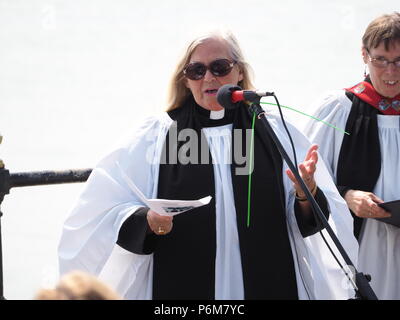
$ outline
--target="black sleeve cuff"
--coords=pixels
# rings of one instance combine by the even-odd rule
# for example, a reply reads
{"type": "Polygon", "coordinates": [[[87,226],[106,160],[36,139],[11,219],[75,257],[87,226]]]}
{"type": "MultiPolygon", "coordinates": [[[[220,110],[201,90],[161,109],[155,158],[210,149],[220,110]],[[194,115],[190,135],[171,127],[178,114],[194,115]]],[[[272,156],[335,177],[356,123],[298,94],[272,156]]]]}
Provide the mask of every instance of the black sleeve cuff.
{"type": "MultiPolygon", "coordinates": [[[[355,215],[354,212],[349,209],[354,221],[353,230],[353,232],[356,238],[359,240],[361,229],[364,219],[365,218],[361,218],[355,215]]],[[[351,190],[352,188],[345,186],[337,186],[337,188],[341,196],[344,198],[347,191],[351,190]]]]}
{"type": "Polygon", "coordinates": [[[144,207],[137,210],[127,218],[121,227],[118,236],[117,244],[123,248],[133,253],[138,254],[151,254],[154,250],[156,242],[156,237],[154,233],[150,233],[147,220],[147,213],[150,208],[144,207]]]}
{"type": "MultiPolygon", "coordinates": [[[[307,216],[303,213],[297,199],[294,206],[295,214],[298,226],[301,233],[304,238],[312,235],[322,230],[324,226],[320,218],[313,213],[307,216]]],[[[328,220],[330,214],[327,200],[323,192],[319,188],[318,187],[314,198],[321,209],[323,213],[327,220],[328,220]]]]}
{"type": "Polygon", "coordinates": [[[345,195],[347,191],[348,191],[352,188],[345,186],[337,186],[338,191],[340,195],[344,198],[345,195]]]}

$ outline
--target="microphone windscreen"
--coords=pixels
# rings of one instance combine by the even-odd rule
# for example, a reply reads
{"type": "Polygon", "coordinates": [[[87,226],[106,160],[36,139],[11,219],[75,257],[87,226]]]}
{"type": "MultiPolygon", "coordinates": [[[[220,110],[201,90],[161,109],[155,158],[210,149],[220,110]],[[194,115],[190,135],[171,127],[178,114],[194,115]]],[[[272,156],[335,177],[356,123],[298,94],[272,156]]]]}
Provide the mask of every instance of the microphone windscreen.
{"type": "Polygon", "coordinates": [[[217,95],[217,99],[218,103],[224,108],[227,109],[234,109],[239,106],[239,102],[235,102],[237,103],[232,102],[232,92],[234,91],[241,90],[243,89],[239,86],[230,84],[226,84],[218,89],[217,95]]]}

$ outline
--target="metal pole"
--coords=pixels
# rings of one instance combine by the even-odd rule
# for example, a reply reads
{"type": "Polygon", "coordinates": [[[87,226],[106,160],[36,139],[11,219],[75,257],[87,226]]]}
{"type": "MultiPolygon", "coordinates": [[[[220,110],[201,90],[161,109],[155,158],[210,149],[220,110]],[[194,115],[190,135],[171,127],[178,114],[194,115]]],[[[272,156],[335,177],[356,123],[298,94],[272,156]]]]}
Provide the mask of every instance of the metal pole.
{"type": "Polygon", "coordinates": [[[59,171],[49,171],[27,172],[10,174],[8,170],[5,169],[3,161],[0,159],[0,300],[5,300],[3,282],[3,269],[2,246],[1,219],[2,215],[1,208],[1,204],[4,199],[4,196],[9,193],[10,189],[14,187],[36,186],[41,185],[57,184],[68,183],[85,182],[88,178],[92,170],[93,169],[75,169],[59,171]]]}
{"type": "MultiPolygon", "coordinates": [[[[0,158],[0,300],[5,300],[4,294],[3,279],[3,268],[2,247],[2,242],[1,223],[1,219],[2,215],[1,208],[1,204],[4,198],[4,194],[8,193],[7,187],[7,183],[5,177],[7,177],[8,171],[6,173],[4,167],[5,167],[3,162],[0,158]]],[[[2,141],[2,135],[0,135],[0,145],[2,141]]]]}
{"type": "MultiPolygon", "coordinates": [[[[1,205],[5,195],[9,193],[9,171],[5,169],[5,167],[3,162],[0,158],[0,300],[5,300],[4,294],[3,279],[3,267],[2,246],[1,220],[2,216],[1,205]]],[[[0,142],[1,144],[2,137],[0,134],[0,142]]]]}
{"type": "MultiPolygon", "coordinates": [[[[1,221],[2,213],[0,209],[0,300],[5,300],[4,294],[3,281],[3,267],[2,250],[2,245],[1,228],[1,221]]],[[[0,202],[1,204],[1,200],[0,202]]]]}
{"type": "Polygon", "coordinates": [[[10,176],[10,188],[17,187],[21,187],[43,185],[70,183],[85,182],[88,178],[92,170],[93,169],[71,169],[69,170],[62,170],[56,171],[52,170],[44,171],[30,172],[12,173],[10,176]]]}
{"type": "MultiPolygon", "coordinates": [[[[1,210],[1,205],[5,195],[9,193],[10,189],[14,187],[19,187],[43,185],[68,183],[85,182],[88,178],[92,170],[93,169],[77,169],[54,171],[48,171],[26,172],[9,174],[9,170],[6,170],[3,162],[0,158],[0,300],[5,300],[3,282],[3,268],[2,245],[1,222],[2,213],[1,210]]],[[[2,139],[0,134],[0,144],[2,139]]]]}

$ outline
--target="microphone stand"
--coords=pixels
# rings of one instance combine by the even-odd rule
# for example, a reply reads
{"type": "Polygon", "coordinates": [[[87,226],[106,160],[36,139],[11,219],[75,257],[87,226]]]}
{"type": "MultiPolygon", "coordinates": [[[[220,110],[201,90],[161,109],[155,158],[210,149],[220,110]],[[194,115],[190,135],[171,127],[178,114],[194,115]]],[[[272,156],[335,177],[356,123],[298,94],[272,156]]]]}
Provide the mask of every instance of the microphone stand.
{"type": "Polygon", "coordinates": [[[258,119],[260,119],[267,131],[269,135],[274,142],[279,152],[295,176],[307,198],[310,203],[315,217],[320,219],[324,227],[327,231],[347,265],[354,271],[355,279],[355,283],[351,281],[354,287],[356,294],[356,299],[361,300],[378,300],[378,299],[368,282],[371,280],[370,276],[357,271],[350,258],[334,233],[321,209],[317,203],[303,180],[299,174],[298,170],[295,166],[270,125],[265,116],[265,112],[260,105],[260,96],[255,102],[253,102],[249,108],[249,112],[256,113],[258,119]]]}

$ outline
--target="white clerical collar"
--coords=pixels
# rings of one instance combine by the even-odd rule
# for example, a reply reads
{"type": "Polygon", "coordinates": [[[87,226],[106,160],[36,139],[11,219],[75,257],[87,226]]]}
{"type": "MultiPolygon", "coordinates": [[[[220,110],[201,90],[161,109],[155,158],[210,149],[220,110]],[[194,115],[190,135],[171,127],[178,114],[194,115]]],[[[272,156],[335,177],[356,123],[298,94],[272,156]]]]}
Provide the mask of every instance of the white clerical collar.
{"type": "Polygon", "coordinates": [[[210,119],[214,120],[218,120],[224,118],[225,113],[225,109],[221,109],[223,110],[215,111],[211,110],[210,113],[210,119]]]}

